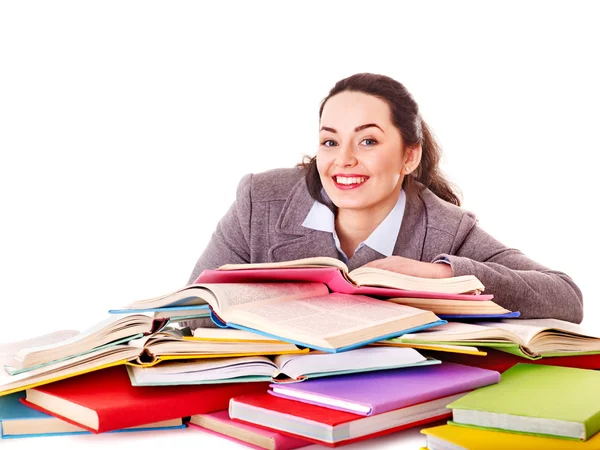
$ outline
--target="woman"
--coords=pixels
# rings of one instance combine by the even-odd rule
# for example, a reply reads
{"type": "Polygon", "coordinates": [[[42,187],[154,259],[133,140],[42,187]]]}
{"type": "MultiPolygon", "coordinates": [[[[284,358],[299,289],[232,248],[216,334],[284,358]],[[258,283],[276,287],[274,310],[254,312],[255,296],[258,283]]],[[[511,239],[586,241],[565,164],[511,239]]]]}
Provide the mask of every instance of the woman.
{"type": "Polygon", "coordinates": [[[351,269],[365,265],[416,276],[435,278],[475,274],[498,304],[510,310],[520,311],[523,318],[555,318],[580,323],[583,317],[582,294],[571,278],[562,272],[551,270],[531,260],[518,250],[506,247],[480,228],[474,215],[460,208],[460,201],[453,188],[439,171],[441,150],[419,113],[418,105],[402,84],[386,76],[364,73],[354,75],[338,82],[323,101],[320,110],[319,148],[315,157],[295,168],[279,169],[244,177],[238,187],[236,201],[219,223],[207,247],[199,259],[189,280],[191,284],[204,269],[213,269],[227,263],[251,263],[281,261],[316,256],[329,256],[343,259],[351,269]]]}

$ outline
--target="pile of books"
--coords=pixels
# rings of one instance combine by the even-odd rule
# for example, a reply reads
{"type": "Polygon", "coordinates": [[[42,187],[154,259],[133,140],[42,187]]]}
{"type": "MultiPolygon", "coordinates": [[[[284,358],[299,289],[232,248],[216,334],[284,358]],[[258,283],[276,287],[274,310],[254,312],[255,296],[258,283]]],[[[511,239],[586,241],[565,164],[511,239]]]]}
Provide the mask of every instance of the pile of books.
{"type": "MultiPolygon", "coordinates": [[[[452,418],[452,424],[426,430],[429,448],[442,448],[456,436],[491,432],[471,427],[487,427],[486,420],[470,422],[474,403],[461,403],[486,390],[501,389],[487,404],[495,405],[509,393],[524,397],[510,377],[523,366],[539,369],[594,371],[557,366],[600,368],[600,340],[578,326],[560,321],[515,319],[520,313],[499,307],[477,279],[471,276],[436,280],[415,278],[377,269],[359,269],[349,272],[342,262],[329,258],[314,258],[283,263],[227,266],[202,273],[196,283],[161,297],[137,301],[110,311],[110,316],[85,332],[64,331],[0,346],[0,429],[2,438],[64,434],[115,432],[197,427],[262,448],[296,448],[314,443],[337,446],[452,418]],[[184,320],[209,317],[219,328],[188,328],[178,325],[184,320]]],[[[542,385],[557,388],[560,377],[556,375],[542,385]]],[[[586,431],[571,438],[582,439],[592,436],[586,431]]],[[[488,427],[501,429],[496,422],[488,427]]]]}

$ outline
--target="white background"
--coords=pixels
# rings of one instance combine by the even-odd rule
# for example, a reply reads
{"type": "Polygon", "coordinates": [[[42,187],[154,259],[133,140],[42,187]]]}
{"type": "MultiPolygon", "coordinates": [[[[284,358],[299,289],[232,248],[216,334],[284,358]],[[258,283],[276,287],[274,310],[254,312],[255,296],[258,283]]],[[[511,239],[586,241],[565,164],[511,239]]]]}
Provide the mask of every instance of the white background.
{"type": "MultiPolygon", "coordinates": [[[[109,308],[171,291],[183,286],[220,217],[232,202],[239,179],[246,173],[291,166],[317,150],[318,105],[337,80],[358,72],[384,73],[404,83],[420,105],[423,116],[444,146],[443,170],[462,188],[465,207],[475,212],[484,228],[507,245],[521,249],[534,260],[570,275],[584,291],[585,325],[600,329],[600,309],[595,294],[599,249],[597,234],[599,86],[597,12],[594,2],[464,2],[258,2],[204,2],[106,1],[2,2],[0,14],[0,343],[61,329],[83,329],[102,319],[109,308]]],[[[186,430],[182,433],[52,439],[64,446],[112,444],[123,448],[143,439],[144,445],[217,445],[206,436],[186,430]]],[[[414,448],[425,442],[416,432],[362,444],[370,448],[414,448]]],[[[20,448],[45,443],[22,440],[6,443],[20,448]]]]}

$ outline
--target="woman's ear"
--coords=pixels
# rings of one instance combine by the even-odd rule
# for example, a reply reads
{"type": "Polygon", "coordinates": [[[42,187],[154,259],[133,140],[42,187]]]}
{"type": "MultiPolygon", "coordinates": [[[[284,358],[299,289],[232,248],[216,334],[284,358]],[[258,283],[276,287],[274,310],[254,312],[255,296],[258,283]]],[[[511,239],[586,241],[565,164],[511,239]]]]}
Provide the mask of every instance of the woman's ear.
{"type": "Polygon", "coordinates": [[[415,171],[420,163],[422,155],[422,149],[421,145],[411,147],[407,147],[406,150],[405,161],[403,170],[405,174],[407,174],[415,171]]]}

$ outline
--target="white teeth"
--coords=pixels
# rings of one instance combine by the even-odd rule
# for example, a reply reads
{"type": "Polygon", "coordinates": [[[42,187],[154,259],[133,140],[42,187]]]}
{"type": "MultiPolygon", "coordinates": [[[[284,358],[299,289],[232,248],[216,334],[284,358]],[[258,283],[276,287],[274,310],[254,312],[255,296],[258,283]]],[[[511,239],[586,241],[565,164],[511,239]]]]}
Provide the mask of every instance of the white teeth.
{"type": "Polygon", "coordinates": [[[355,184],[360,184],[366,181],[366,177],[338,177],[340,176],[336,177],[336,182],[340,184],[348,185],[355,184]]]}

